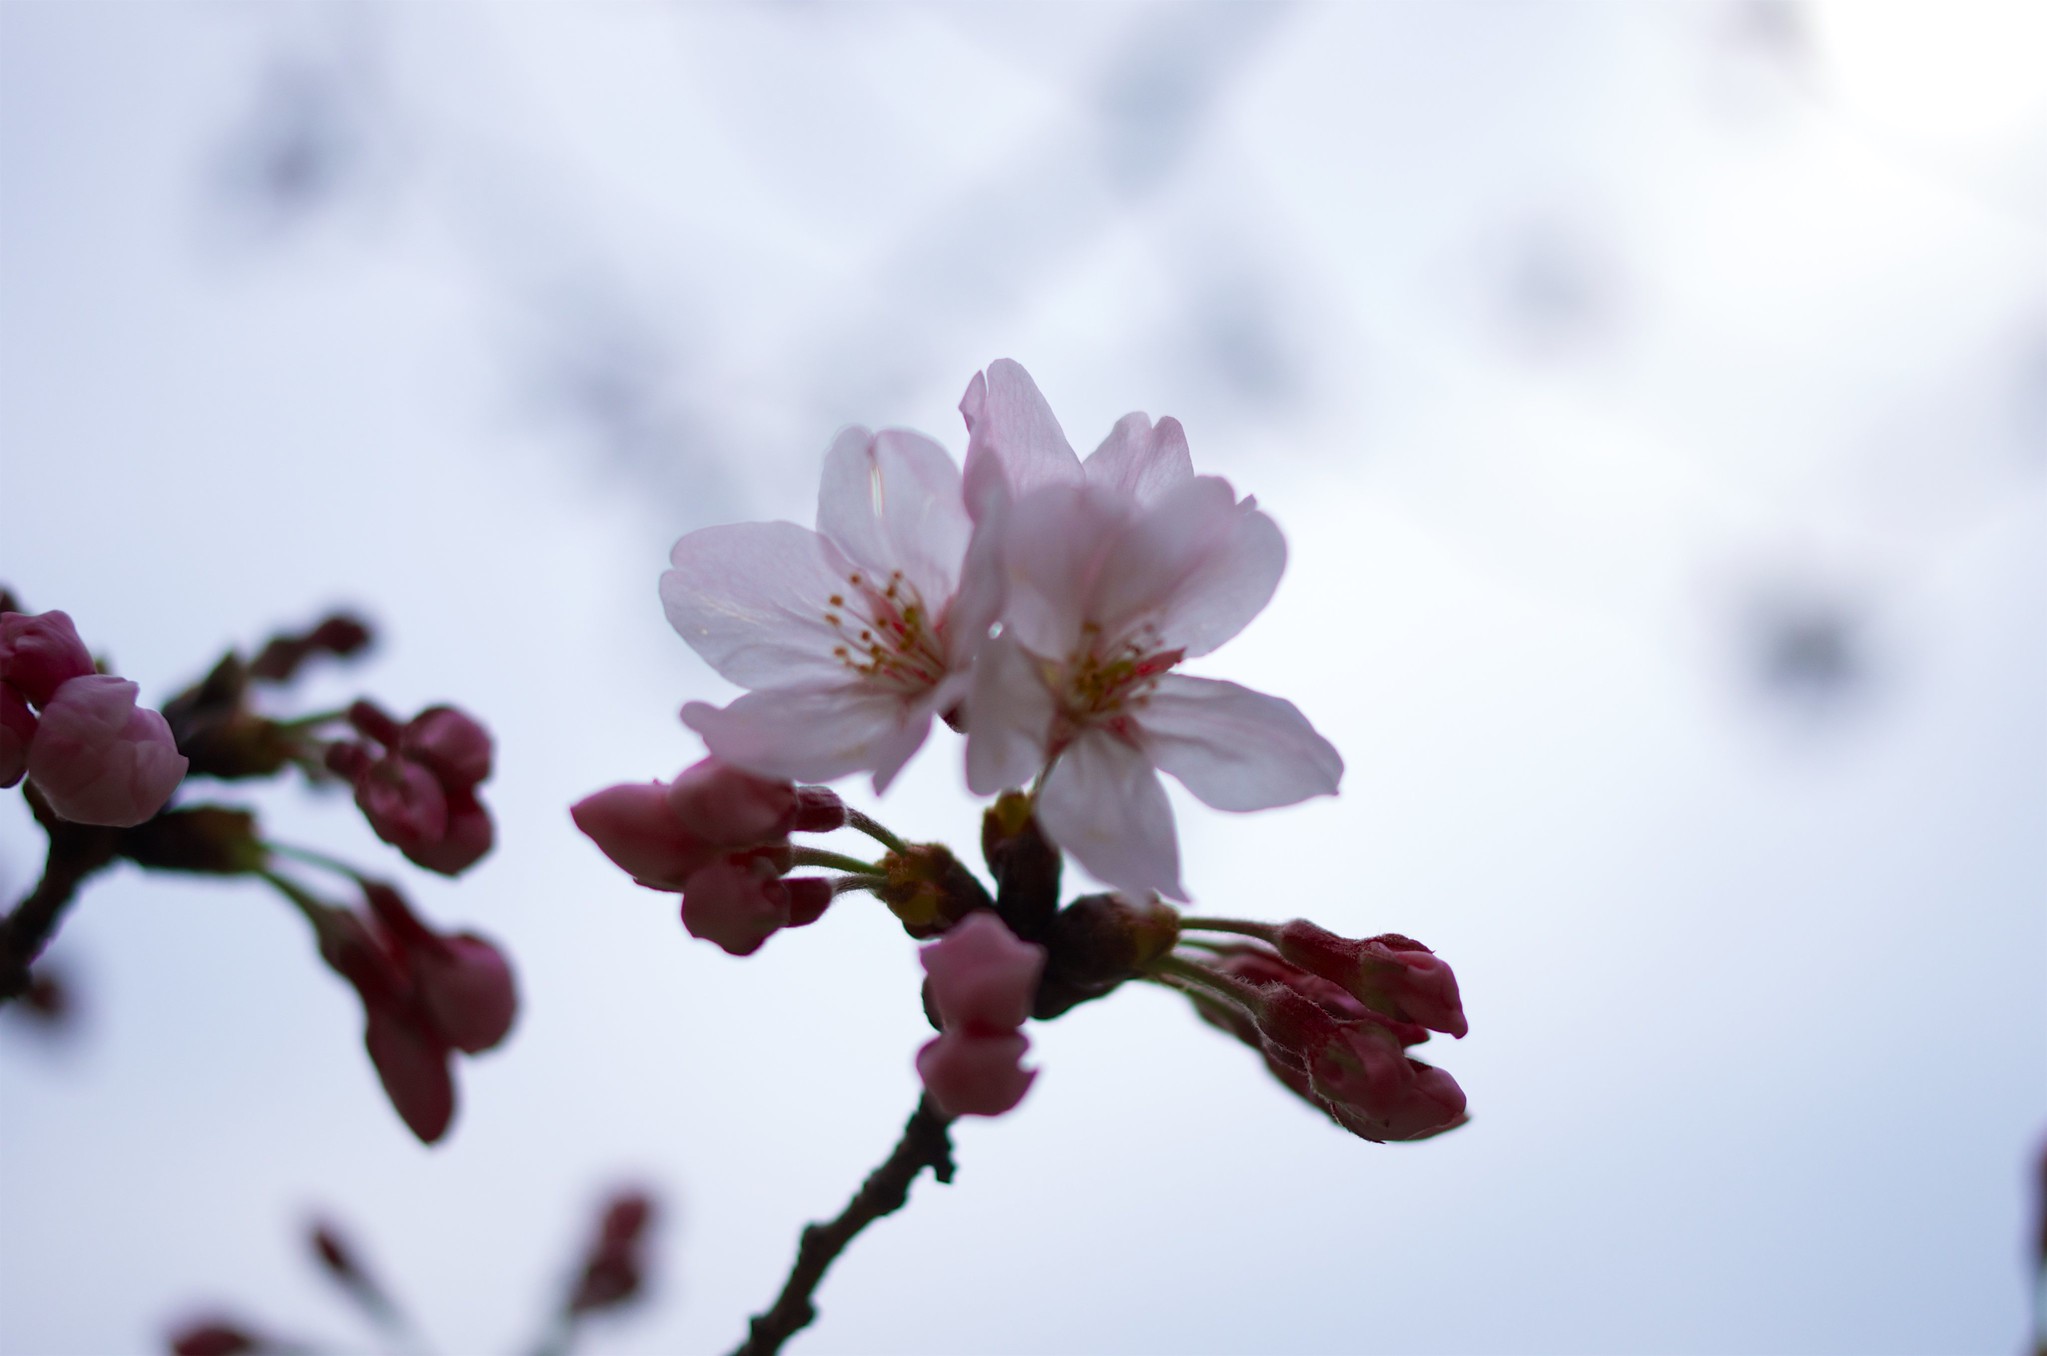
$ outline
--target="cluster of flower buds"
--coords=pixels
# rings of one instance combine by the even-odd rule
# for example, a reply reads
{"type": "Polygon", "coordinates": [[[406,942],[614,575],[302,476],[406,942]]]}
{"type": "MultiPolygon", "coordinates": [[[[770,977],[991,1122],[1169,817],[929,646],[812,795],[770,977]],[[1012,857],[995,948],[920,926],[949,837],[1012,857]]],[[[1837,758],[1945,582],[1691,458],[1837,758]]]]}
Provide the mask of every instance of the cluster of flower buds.
{"type": "Polygon", "coordinates": [[[1380,1142],[1425,1139],[1465,1123],[1465,1095],[1449,1073],[1408,1057],[1405,1050],[1428,1040],[1431,1029],[1462,1038],[1468,1028],[1454,976],[1447,965],[1421,944],[1393,933],[1358,941],[1340,937],[1302,919],[1278,926],[1223,920],[1188,920],[1187,925],[1228,924],[1219,930],[1258,937],[1265,942],[1209,947],[1204,962],[1178,957],[1163,973],[1186,990],[1203,1017],[1259,1051],[1277,1080],[1361,1138],[1380,1142]]]}
{"type": "Polygon", "coordinates": [[[129,827],[151,819],[168,801],[189,768],[162,713],[139,705],[137,684],[99,671],[69,616],[60,610],[36,614],[0,611],[0,787],[12,787],[26,775],[49,808],[63,820],[86,825],[129,827]]]}
{"type": "Polygon", "coordinates": [[[353,784],[357,803],[377,835],[421,867],[451,876],[466,870],[490,851],[494,838],[493,822],[476,791],[491,774],[493,748],[490,734],[476,720],[456,708],[443,705],[428,708],[403,724],[366,699],[351,705],[346,719],[363,739],[336,741],[325,750],[327,767],[353,784]]]}
{"type": "Polygon", "coordinates": [[[681,918],[690,935],[712,942],[733,955],[750,955],[778,930],[815,923],[833,900],[832,883],[823,877],[788,877],[799,856],[789,841],[791,832],[826,833],[847,824],[846,808],[830,790],[749,774],[711,757],[686,769],[671,782],[619,784],[594,793],[571,807],[573,821],[611,860],[648,888],[682,894],[681,918]]]}
{"type": "Polygon", "coordinates": [[[456,1109],[451,1057],[457,1052],[473,1055],[495,1047],[507,1036],[517,1012],[517,995],[511,971],[498,947],[471,932],[443,935],[424,925],[397,890],[382,882],[363,880],[365,910],[355,911],[299,898],[314,925],[322,958],[355,988],[365,1008],[365,1044],[385,1090],[402,1119],[423,1142],[434,1143],[446,1132],[456,1109]]]}

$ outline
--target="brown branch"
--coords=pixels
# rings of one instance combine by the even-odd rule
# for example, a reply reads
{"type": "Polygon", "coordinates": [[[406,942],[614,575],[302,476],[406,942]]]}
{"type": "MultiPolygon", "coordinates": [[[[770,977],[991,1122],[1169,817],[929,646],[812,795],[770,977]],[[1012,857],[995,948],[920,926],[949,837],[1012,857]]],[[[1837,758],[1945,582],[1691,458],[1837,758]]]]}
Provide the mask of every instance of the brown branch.
{"type": "Polygon", "coordinates": [[[62,914],[86,878],[111,864],[115,857],[119,830],[73,824],[56,817],[32,786],[24,788],[33,813],[50,837],[43,875],[32,891],[0,922],[0,1004],[26,994],[32,982],[30,968],[54,934],[62,914]]]}
{"type": "Polygon", "coordinates": [[[772,1307],[750,1321],[749,1335],[732,1356],[773,1356],[791,1336],[815,1320],[818,1312],[810,1299],[830,1265],[866,1225],[903,1207],[915,1177],[928,1166],[940,1183],[951,1183],[955,1169],[949,1132],[950,1119],[940,1113],[927,1095],[921,1100],[891,1154],[865,1181],[841,1214],[827,1223],[813,1223],[803,1230],[796,1259],[788,1279],[772,1307]]]}

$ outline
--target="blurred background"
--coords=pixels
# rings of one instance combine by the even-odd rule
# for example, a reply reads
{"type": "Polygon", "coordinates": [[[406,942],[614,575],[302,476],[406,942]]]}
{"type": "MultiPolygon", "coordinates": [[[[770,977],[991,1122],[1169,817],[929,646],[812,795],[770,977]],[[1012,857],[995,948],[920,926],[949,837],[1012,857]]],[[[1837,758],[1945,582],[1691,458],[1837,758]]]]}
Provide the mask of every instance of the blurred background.
{"type": "MultiPolygon", "coordinates": [[[[499,850],[457,887],[404,870],[339,798],[257,797],[277,831],[403,876],[431,917],[501,938],[518,963],[526,1007],[508,1046],[464,1067],[457,1128],[429,1152],[399,1125],[362,1054],[357,999],[315,961],[302,921],[261,889],[117,873],[88,892],[50,953],[76,1000],[60,1032],[0,1020],[0,1344],[20,1356],[153,1352],[172,1321],[212,1302],[358,1350],[365,1333],[304,1263],[299,1233],[315,1209],[340,1215],[445,1353],[507,1352],[531,1341],[601,1191],[644,1181],[669,1205],[649,1306],[592,1328],[591,1353],[727,1350],[782,1281],[801,1222],[836,1212],[916,1101],[917,960],[899,928],[856,901],[740,963],[680,932],[671,898],[636,889],[570,828],[565,805],[608,782],[666,776],[698,755],[675,710],[730,694],[665,625],[654,587],[675,536],[715,521],[811,516],[819,456],[840,424],[910,425],[964,450],[955,403],[973,370],[1010,355],[1031,369],[1082,452],[1130,408],[1183,419],[1199,465],[1256,494],[1289,535],[1290,571],[1267,614],[1199,669],[1294,699],[1349,760],[1342,797],[1248,818],[1178,801],[1189,885],[1204,910],[1420,936],[1457,967],[1474,1031],[1426,1051],[1469,1090],[1474,1122],[1433,1143],[1373,1147],[1321,1121],[1165,991],[1124,992],[1033,1032],[1041,1079],[1015,1115],[959,1128],[959,1177],[860,1238],[823,1287],[809,1352],[2014,1352],[2031,1326],[2028,1183],[2047,1112],[2047,19],[2037,4],[834,5],[0,4],[0,573],[35,609],[61,608],[157,701],[234,643],[354,602],[383,624],[379,655],[323,695],[460,702],[499,734],[499,850]]],[[[942,730],[877,813],[908,836],[975,841],[957,741],[942,730]]],[[[41,840],[16,795],[0,803],[0,894],[32,884],[41,840]]]]}

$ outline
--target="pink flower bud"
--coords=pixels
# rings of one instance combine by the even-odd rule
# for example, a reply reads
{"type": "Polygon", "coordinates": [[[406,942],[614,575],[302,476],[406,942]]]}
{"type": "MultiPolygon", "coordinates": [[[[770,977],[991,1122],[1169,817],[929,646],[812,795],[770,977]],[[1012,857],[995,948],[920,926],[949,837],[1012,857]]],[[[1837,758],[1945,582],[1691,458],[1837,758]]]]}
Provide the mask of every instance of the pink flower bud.
{"type": "Polygon", "coordinates": [[[922,1047],[916,1058],[917,1070],[929,1094],[946,1116],[999,1116],[1019,1105],[1037,1073],[1023,1068],[1020,1062],[1030,1042],[1019,1030],[985,1036],[949,1029],[922,1047]]]}
{"type": "Polygon", "coordinates": [[[748,848],[786,839],[796,817],[797,793],[791,781],[763,779],[709,756],[681,772],[667,790],[670,808],[684,828],[711,845],[726,848],[748,848]]]}
{"type": "Polygon", "coordinates": [[[1014,1031],[1029,1016],[1046,957],[1046,948],[1019,940],[992,911],[981,910],[970,915],[920,951],[920,960],[930,978],[933,1002],[947,1030],[1014,1031]]]}
{"type": "Polygon", "coordinates": [[[28,749],[38,724],[25,699],[11,684],[0,682],[0,789],[12,787],[26,774],[28,749]]]}
{"type": "Polygon", "coordinates": [[[1344,938],[1304,920],[1294,920],[1278,928],[1274,939],[1282,956],[1291,963],[1339,985],[1371,1009],[1388,1016],[1461,1038],[1468,1030],[1455,977],[1449,966],[1422,944],[1398,934],[1385,934],[1360,941],[1344,938]]]}
{"type": "Polygon", "coordinates": [[[355,783],[356,801],[378,837],[404,851],[440,842],[447,834],[449,819],[447,798],[438,780],[423,766],[398,757],[385,757],[361,771],[355,783]]]}
{"type": "Polygon", "coordinates": [[[457,1050],[473,1055],[498,1045],[509,1032],[517,1012],[517,994],[512,972],[503,954],[491,943],[469,932],[442,939],[436,950],[423,950],[411,957],[413,974],[426,1009],[441,1036],[457,1050]]]}
{"type": "Polygon", "coordinates": [[[819,920],[832,902],[834,895],[831,881],[821,877],[784,878],[782,883],[789,896],[789,928],[805,927],[819,920]]]}
{"type": "Polygon", "coordinates": [[[418,865],[447,876],[457,876],[488,854],[494,844],[494,824],[487,810],[470,790],[456,790],[448,793],[448,817],[445,832],[438,840],[420,842],[402,849],[407,857],[418,865]]]}
{"type": "Polygon", "coordinates": [[[801,786],[796,788],[796,811],[792,831],[810,833],[825,833],[844,827],[848,820],[847,808],[839,797],[828,788],[820,786],[801,786]]]}
{"type": "Polygon", "coordinates": [[[1407,1060],[1407,1074],[1391,1086],[1382,1097],[1370,1103],[1330,1103],[1330,1115],[1351,1132],[1374,1142],[1412,1141],[1433,1137],[1467,1122],[1465,1094],[1449,1073],[1418,1061],[1407,1060]]]}
{"type": "Polygon", "coordinates": [[[403,728],[395,718],[374,703],[366,699],[360,699],[351,704],[347,712],[347,720],[358,732],[389,750],[396,750],[402,738],[403,728]]]}
{"type": "Polygon", "coordinates": [[[38,708],[49,704],[58,688],[74,678],[94,674],[95,666],[70,617],[60,610],[40,614],[0,613],[0,680],[10,684],[38,708]]]}
{"type": "Polygon", "coordinates": [[[372,1004],[367,1011],[365,1045],[385,1091],[404,1122],[422,1142],[432,1144],[444,1135],[453,1117],[455,1096],[448,1046],[403,1013],[372,1004]]]}
{"type": "Polygon", "coordinates": [[[588,796],[570,808],[573,822],[615,863],[641,883],[655,889],[681,890],[690,875],[706,866],[718,855],[716,850],[682,825],[669,806],[666,786],[657,782],[615,785],[588,796]]]}
{"type": "Polygon", "coordinates": [[[160,712],[136,705],[138,689],[135,683],[108,675],[87,674],[65,682],[43,706],[40,722],[28,752],[27,773],[58,816],[77,823],[130,828],[153,817],[166,803],[189,768],[160,712]]]}
{"type": "Polygon", "coordinates": [[[432,706],[419,714],[402,729],[397,750],[405,757],[426,766],[448,790],[471,789],[487,779],[491,774],[493,746],[489,731],[469,715],[451,706],[432,706]]]}
{"type": "Polygon", "coordinates": [[[775,932],[791,922],[789,891],[778,878],[782,867],[767,851],[721,857],[691,875],[686,883],[681,910],[682,923],[692,936],[710,941],[734,956],[751,955],[775,932]]]}

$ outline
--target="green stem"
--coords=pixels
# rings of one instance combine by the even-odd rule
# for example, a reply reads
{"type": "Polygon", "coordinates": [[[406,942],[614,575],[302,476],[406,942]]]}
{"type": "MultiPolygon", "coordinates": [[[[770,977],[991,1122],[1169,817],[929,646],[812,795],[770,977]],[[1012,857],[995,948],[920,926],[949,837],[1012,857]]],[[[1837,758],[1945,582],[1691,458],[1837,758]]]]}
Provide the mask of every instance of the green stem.
{"type": "Polygon", "coordinates": [[[847,826],[867,835],[897,854],[907,855],[911,849],[905,841],[874,819],[849,806],[847,810],[847,826]]]}
{"type": "Polygon", "coordinates": [[[876,864],[824,849],[799,846],[790,849],[793,865],[827,867],[865,876],[886,877],[876,864]]]}
{"type": "Polygon", "coordinates": [[[273,842],[264,844],[267,851],[334,872],[359,883],[364,879],[361,872],[349,864],[319,851],[287,844],[273,842]]]}
{"type": "Polygon", "coordinates": [[[1148,968],[1149,974],[1185,990],[1201,990],[1225,999],[1256,1015],[1264,1006],[1255,989],[1242,981],[1173,955],[1169,954],[1156,959],[1148,968]]]}
{"type": "Polygon", "coordinates": [[[279,729],[293,731],[315,727],[320,725],[344,720],[348,713],[347,707],[319,712],[290,719],[270,722],[279,729]]]}
{"type": "Polygon", "coordinates": [[[1272,924],[1229,918],[1190,916],[1179,919],[1182,930],[1197,930],[1228,933],[1252,937],[1269,943],[1273,942],[1278,929],[1272,924]]]}
{"type": "Polygon", "coordinates": [[[265,869],[257,873],[294,904],[315,928],[319,927],[322,913],[330,907],[295,882],[275,871],[265,869]]]}
{"type": "Polygon", "coordinates": [[[832,882],[834,896],[841,894],[864,890],[877,891],[888,882],[885,876],[869,874],[848,874],[834,878],[832,882]]]}

